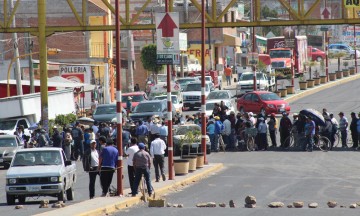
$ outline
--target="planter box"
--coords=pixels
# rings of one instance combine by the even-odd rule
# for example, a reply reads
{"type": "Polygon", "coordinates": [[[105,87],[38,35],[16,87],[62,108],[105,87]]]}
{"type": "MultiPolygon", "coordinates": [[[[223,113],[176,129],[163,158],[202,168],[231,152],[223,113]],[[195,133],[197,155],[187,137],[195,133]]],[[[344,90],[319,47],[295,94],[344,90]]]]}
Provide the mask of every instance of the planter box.
{"type": "Polygon", "coordinates": [[[281,97],[286,97],[287,95],[287,89],[279,89],[280,93],[281,93],[281,97]]]}
{"type": "Polygon", "coordinates": [[[350,75],[349,70],[348,71],[347,69],[342,71],[343,73],[343,77],[348,77],[350,75]]]}
{"type": "Polygon", "coordinates": [[[349,67],[349,71],[350,75],[354,75],[355,73],[355,67],[349,67]]]}
{"type": "Polygon", "coordinates": [[[312,80],[307,80],[307,87],[310,88],[314,87],[315,83],[315,80],[314,80],[310,79],[312,80]]]}
{"type": "Polygon", "coordinates": [[[195,155],[183,155],[182,158],[183,159],[189,160],[189,172],[191,172],[196,171],[197,163],[197,156],[195,155]]]}
{"type": "Polygon", "coordinates": [[[320,82],[321,84],[325,84],[327,81],[327,76],[320,76],[320,82]]]}
{"type": "Polygon", "coordinates": [[[183,159],[176,159],[178,160],[174,160],[174,167],[175,175],[183,175],[188,174],[189,170],[189,160],[183,159]]]}
{"type": "Polygon", "coordinates": [[[331,81],[335,81],[337,78],[337,74],[335,73],[329,73],[329,80],[331,81]]]}
{"type": "Polygon", "coordinates": [[[290,86],[286,86],[287,90],[287,93],[290,94],[295,94],[295,87],[291,85],[290,86]]]}
{"type": "Polygon", "coordinates": [[[273,92],[278,95],[280,97],[281,97],[281,93],[282,92],[278,91],[273,92]]]}
{"type": "Polygon", "coordinates": [[[314,78],[314,80],[315,82],[314,81],[315,86],[320,85],[320,78],[314,78]]]}
{"type": "Polygon", "coordinates": [[[197,161],[196,168],[202,168],[204,165],[204,154],[203,153],[199,153],[198,155],[197,153],[197,161]]]}
{"type": "Polygon", "coordinates": [[[341,71],[336,71],[336,77],[337,79],[341,79],[343,76],[343,72],[341,71]]]}
{"type": "Polygon", "coordinates": [[[307,88],[307,82],[305,81],[299,81],[300,90],[306,90],[307,88]]]}

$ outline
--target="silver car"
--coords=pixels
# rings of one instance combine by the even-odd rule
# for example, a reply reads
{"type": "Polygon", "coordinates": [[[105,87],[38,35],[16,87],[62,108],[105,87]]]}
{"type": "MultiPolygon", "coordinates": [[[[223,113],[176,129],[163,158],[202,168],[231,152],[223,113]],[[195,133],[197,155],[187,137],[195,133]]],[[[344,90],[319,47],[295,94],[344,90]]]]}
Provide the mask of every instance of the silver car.
{"type": "Polygon", "coordinates": [[[0,135],[0,165],[7,169],[8,168],[9,168],[11,162],[17,150],[23,148],[23,144],[22,146],[21,143],[18,137],[14,135],[0,135]]]}

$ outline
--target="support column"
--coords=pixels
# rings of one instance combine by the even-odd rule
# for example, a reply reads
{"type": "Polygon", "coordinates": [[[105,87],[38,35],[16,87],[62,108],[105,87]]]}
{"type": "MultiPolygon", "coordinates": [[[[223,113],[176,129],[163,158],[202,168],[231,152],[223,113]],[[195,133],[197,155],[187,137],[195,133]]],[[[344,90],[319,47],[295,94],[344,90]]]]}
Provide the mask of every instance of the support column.
{"type": "Polygon", "coordinates": [[[116,57],[115,55],[116,61],[116,103],[117,129],[116,127],[117,133],[117,145],[119,156],[118,154],[118,159],[117,168],[118,166],[117,175],[117,194],[121,196],[123,195],[123,184],[122,180],[123,170],[123,157],[122,134],[122,119],[121,92],[121,76],[120,71],[121,73],[120,43],[120,23],[119,18],[120,14],[119,6],[120,8],[119,1],[120,0],[115,0],[115,20],[116,30],[115,34],[116,36],[116,57]]]}
{"type": "MultiPolygon", "coordinates": [[[[13,32],[14,48],[14,58],[16,58],[15,67],[15,75],[17,91],[17,95],[23,95],[22,84],[22,80],[20,62],[20,58],[18,58],[19,54],[18,43],[18,39],[16,31],[14,34],[13,32]]],[[[16,26],[16,23],[15,14],[12,21],[12,25],[15,29],[16,26]]],[[[13,0],[10,0],[10,7],[12,11],[14,9],[13,0]]]]}
{"type": "Polygon", "coordinates": [[[206,155],[207,150],[206,147],[206,117],[205,113],[206,109],[205,90],[205,11],[206,13],[205,6],[205,0],[202,0],[201,4],[202,8],[201,15],[201,66],[202,64],[201,73],[201,146],[202,152],[204,155],[204,163],[206,164],[208,163],[206,155]]]}
{"type": "Polygon", "coordinates": [[[39,35],[38,37],[40,53],[39,52],[40,68],[40,85],[41,107],[41,122],[43,126],[43,127],[47,132],[49,131],[48,124],[48,85],[47,81],[48,77],[47,64],[47,52],[46,29],[46,0],[38,0],[38,21],[39,35]]]}

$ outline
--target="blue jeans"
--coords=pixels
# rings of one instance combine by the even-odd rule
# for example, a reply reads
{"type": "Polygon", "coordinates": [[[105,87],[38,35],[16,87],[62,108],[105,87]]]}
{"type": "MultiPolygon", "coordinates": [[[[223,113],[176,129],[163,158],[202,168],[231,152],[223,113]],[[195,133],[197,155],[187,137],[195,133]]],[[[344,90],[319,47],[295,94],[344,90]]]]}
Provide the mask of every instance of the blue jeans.
{"type": "Polygon", "coordinates": [[[149,168],[143,169],[145,168],[136,168],[135,171],[135,178],[133,186],[133,188],[131,188],[132,192],[132,195],[136,195],[138,192],[138,188],[143,174],[145,179],[145,180],[149,196],[151,193],[152,195],[152,188],[150,178],[150,170],[149,168]]]}
{"type": "Polygon", "coordinates": [[[211,147],[212,151],[216,151],[219,150],[219,136],[221,136],[221,134],[214,134],[214,142],[211,147]]]}
{"type": "Polygon", "coordinates": [[[339,131],[341,132],[341,139],[342,147],[346,147],[347,145],[347,132],[348,131],[344,130],[339,131]]]}
{"type": "Polygon", "coordinates": [[[231,85],[231,76],[226,76],[227,85],[231,85]]]}
{"type": "Polygon", "coordinates": [[[211,150],[214,150],[215,144],[215,134],[208,134],[210,140],[211,146],[211,150]]]}
{"type": "Polygon", "coordinates": [[[306,135],[306,144],[307,148],[306,146],[307,150],[313,151],[311,150],[313,150],[314,141],[313,136],[315,135],[309,134],[311,135],[306,135]]]}

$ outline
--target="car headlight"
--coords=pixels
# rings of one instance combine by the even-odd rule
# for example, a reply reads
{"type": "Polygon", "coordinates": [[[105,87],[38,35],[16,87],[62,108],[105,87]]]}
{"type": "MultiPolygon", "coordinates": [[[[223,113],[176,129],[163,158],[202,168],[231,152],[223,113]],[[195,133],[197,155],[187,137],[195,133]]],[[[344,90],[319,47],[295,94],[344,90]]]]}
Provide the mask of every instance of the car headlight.
{"type": "Polygon", "coordinates": [[[10,179],[8,179],[8,184],[16,184],[16,179],[12,178],[10,179]]]}
{"type": "Polygon", "coordinates": [[[266,105],[270,108],[275,109],[276,108],[275,105],[271,104],[266,105]]]}
{"type": "Polygon", "coordinates": [[[53,182],[60,182],[60,177],[50,177],[50,181],[53,182]]]}

